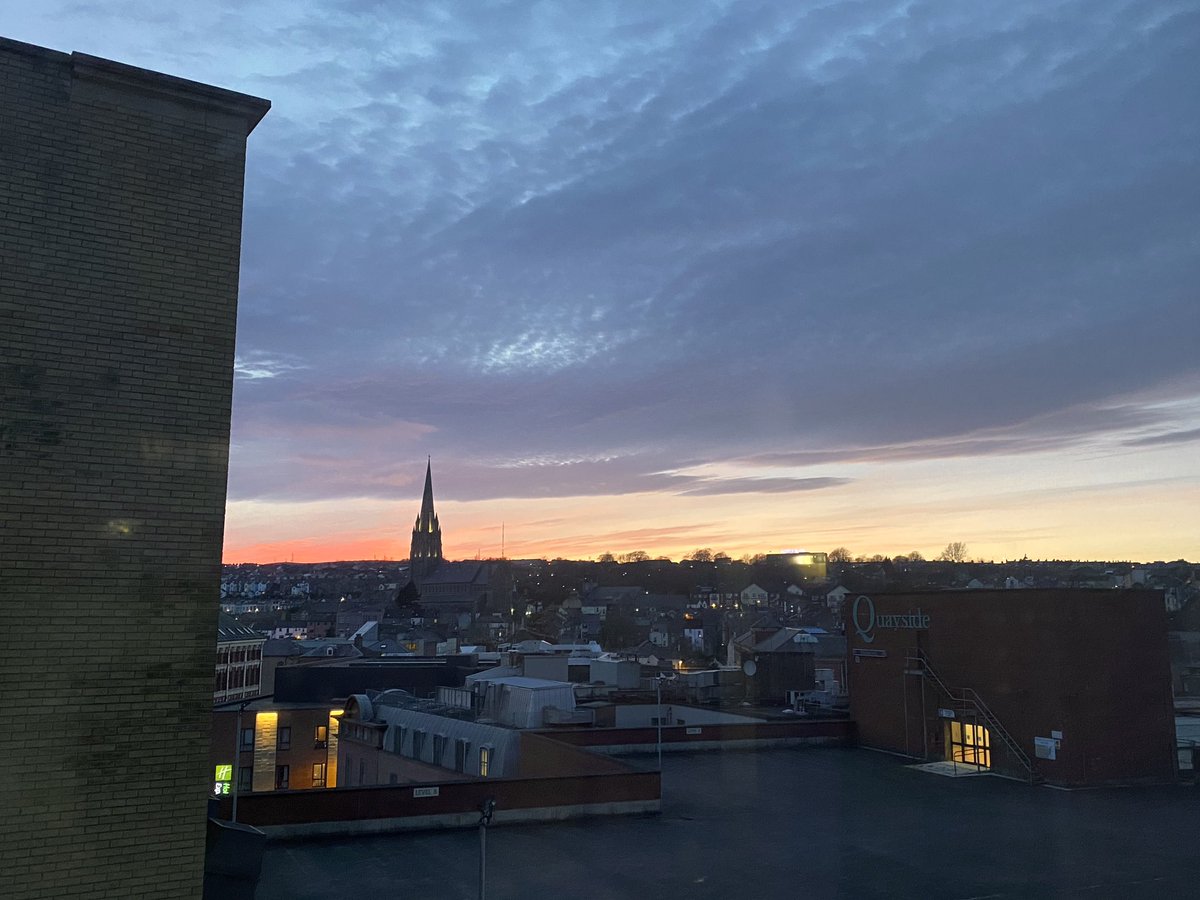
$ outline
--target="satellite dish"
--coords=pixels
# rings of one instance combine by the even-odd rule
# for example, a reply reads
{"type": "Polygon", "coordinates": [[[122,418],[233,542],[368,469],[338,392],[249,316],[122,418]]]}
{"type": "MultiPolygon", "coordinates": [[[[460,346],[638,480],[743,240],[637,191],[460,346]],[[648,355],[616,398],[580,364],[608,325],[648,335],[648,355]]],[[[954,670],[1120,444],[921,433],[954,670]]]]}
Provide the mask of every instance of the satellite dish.
{"type": "Polygon", "coordinates": [[[757,666],[754,660],[746,660],[743,665],[743,672],[748,676],[753,677],[757,671],[757,666]]]}

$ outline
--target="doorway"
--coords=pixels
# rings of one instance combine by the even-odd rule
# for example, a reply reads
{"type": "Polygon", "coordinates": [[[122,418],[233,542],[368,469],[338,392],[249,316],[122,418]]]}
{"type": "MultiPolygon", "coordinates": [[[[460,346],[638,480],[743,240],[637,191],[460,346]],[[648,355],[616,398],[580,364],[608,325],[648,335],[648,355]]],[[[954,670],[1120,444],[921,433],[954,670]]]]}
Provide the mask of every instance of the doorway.
{"type": "Polygon", "coordinates": [[[991,769],[990,746],[990,731],[984,726],[976,723],[951,720],[946,722],[945,733],[946,760],[972,766],[980,769],[991,769]]]}

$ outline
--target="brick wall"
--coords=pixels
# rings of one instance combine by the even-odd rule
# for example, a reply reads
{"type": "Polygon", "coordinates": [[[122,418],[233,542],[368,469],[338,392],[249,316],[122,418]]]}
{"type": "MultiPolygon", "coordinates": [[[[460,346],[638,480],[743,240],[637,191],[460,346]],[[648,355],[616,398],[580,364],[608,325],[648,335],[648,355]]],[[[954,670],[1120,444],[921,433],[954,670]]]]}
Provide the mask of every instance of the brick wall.
{"type": "Polygon", "coordinates": [[[201,883],[209,773],[208,749],[228,446],[245,141],[268,105],[259,100],[77,54],[67,55],[0,39],[0,484],[0,689],[21,720],[6,731],[6,773],[0,784],[0,868],[5,898],[102,898],[199,897],[201,883]]]}

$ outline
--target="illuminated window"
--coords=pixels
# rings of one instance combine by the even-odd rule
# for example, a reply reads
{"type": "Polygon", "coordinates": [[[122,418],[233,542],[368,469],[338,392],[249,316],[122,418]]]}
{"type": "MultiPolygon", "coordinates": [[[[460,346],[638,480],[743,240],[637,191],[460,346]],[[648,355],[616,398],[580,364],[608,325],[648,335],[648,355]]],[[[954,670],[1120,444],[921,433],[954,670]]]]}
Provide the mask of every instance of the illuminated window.
{"type": "Polygon", "coordinates": [[[483,777],[488,777],[490,767],[491,747],[484,746],[480,748],[479,757],[479,774],[483,777]]]}
{"type": "Polygon", "coordinates": [[[276,769],[275,786],[276,790],[285,790],[289,789],[290,779],[290,767],[287,765],[278,765],[276,769]]]}
{"type": "Polygon", "coordinates": [[[315,763],[312,767],[312,786],[315,788],[323,788],[326,784],[326,763],[315,763]]]}
{"type": "Polygon", "coordinates": [[[322,749],[327,747],[328,737],[328,727],[325,725],[319,725],[315,727],[314,736],[314,749],[322,749]]]}
{"type": "Polygon", "coordinates": [[[286,750],[290,749],[291,735],[291,730],[290,726],[280,726],[277,732],[277,750],[286,750]]]}

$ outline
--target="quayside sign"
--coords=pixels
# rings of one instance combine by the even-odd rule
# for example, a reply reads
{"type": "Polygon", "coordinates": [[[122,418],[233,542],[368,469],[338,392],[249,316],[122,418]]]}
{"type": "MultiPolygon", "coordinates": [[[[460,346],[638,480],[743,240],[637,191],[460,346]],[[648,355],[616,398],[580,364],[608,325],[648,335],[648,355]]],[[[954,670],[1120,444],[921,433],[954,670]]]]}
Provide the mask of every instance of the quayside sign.
{"type": "Polygon", "coordinates": [[[906,613],[878,615],[872,599],[865,595],[858,595],[852,607],[852,622],[859,637],[866,643],[872,643],[875,638],[874,629],[905,630],[925,630],[929,628],[930,616],[918,609],[914,612],[910,611],[906,613]]]}

